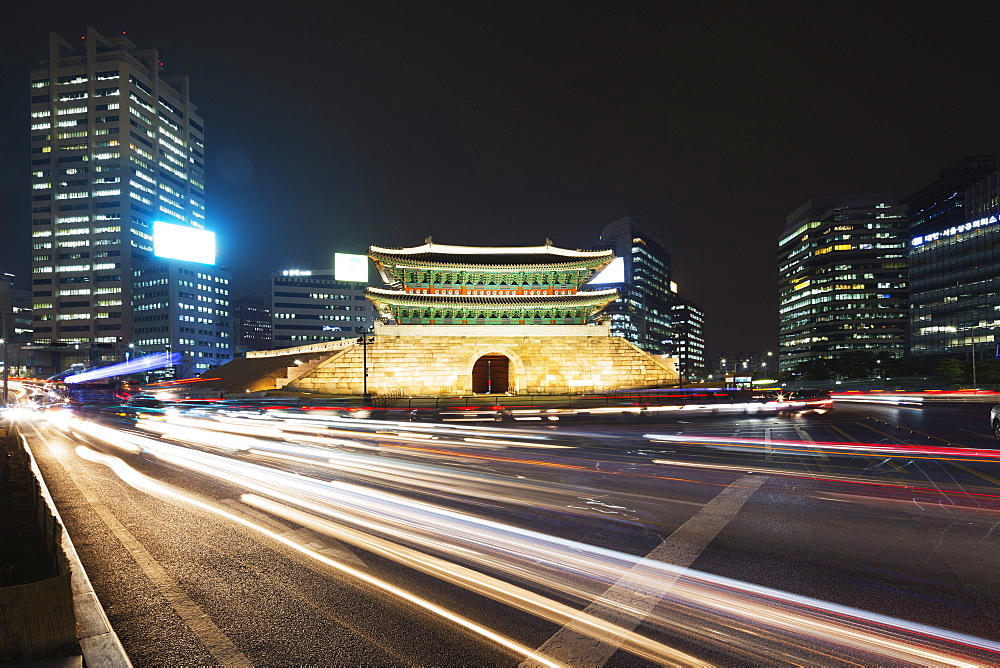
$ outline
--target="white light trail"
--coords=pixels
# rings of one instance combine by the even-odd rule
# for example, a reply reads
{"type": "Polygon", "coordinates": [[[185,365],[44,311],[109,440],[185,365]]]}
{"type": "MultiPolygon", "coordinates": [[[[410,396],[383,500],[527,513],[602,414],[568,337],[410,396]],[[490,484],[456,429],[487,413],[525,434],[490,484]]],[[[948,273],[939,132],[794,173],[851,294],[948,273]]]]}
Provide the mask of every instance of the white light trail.
{"type": "MultiPolygon", "coordinates": [[[[277,511],[278,505],[259,497],[276,499],[299,519],[335,532],[339,537],[395,553],[408,566],[419,551],[424,568],[440,570],[444,559],[475,565],[587,602],[627,572],[637,595],[654,596],[663,603],[644,623],[704,640],[725,632],[731,645],[754,649],[762,632],[787,640],[782,649],[808,662],[819,656],[862,657],[862,662],[912,661],[918,663],[939,662],[949,665],[975,665],[962,659],[970,650],[1000,660],[1000,644],[690,570],[520,528],[394,494],[337,480],[324,480],[130,434],[123,434],[84,423],[73,428],[131,449],[140,446],[145,453],[189,470],[233,483],[254,494],[253,501],[277,511]],[[697,615],[697,623],[681,621],[675,611],[697,615]],[[795,639],[808,637],[810,648],[795,639]]],[[[416,476],[417,470],[394,460],[232,435],[266,456],[298,457],[307,462],[325,455],[327,465],[382,475],[387,482],[396,476],[416,476]]],[[[221,434],[177,425],[186,441],[216,448],[221,434]]],[[[626,603],[616,603],[623,612],[633,612],[626,603]]]]}

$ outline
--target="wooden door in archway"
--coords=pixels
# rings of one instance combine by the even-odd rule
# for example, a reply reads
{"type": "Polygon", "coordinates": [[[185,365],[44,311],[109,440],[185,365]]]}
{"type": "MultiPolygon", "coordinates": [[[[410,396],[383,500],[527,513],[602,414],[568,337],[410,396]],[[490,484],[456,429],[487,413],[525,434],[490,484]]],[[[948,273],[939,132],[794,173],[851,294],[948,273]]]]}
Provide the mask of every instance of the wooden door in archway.
{"type": "Polygon", "coordinates": [[[478,394],[505,394],[509,388],[509,358],[500,354],[491,354],[483,356],[476,360],[472,372],[472,392],[478,394]]]}

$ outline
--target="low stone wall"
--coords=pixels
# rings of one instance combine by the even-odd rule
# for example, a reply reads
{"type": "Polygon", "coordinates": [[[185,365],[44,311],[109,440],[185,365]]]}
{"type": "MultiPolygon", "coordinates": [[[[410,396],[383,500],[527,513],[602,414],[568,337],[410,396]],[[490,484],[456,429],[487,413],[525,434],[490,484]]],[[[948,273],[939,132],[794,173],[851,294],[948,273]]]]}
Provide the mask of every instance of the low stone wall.
{"type": "Polygon", "coordinates": [[[56,655],[75,645],[76,633],[70,573],[68,571],[49,579],[20,585],[0,588],[0,663],[16,662],[21,660],[56,655]]]}
{"type": "Polygon", "coordinates": [[[6,433],[0,444],[0,454],[4,459],[0,472],[0,484],[4,486],[5,503],[3,520],[13,529],[18,523],[26,534],[19,538],[16,552],[9,556],[14,559],[35,559],[37,554],[44,554],[45,564],[29,564],[32,572],[41,575],[40,579],[0,588],[0,663],[54,655],[74,647],[77,637],[70,569],[61,541],[63,529],[54,511],[45,500],[39,482],[40,475],[29,453],[24,448],[15,425],[8,424],[1,427],[6,433]]]}
{"type": "Polygon", "coordinates": [[[245,358],[252,359],[274,357],[292,355],[306,355],[320,353],[334,352],[354,344],[358,338],[350,338],[313,344],[309,344],[297,347],[263,351],[250,351],[245,354],[245,358]]]}
{"type": "Polygon", "coordinates": [[[364,368],[368,371],[367,391],[374,395],[395,394],[409,396],[452,396],[472,393],[472,368],[478,358],[490,354],[502,354],[510,359],[509,385],[511,394],[574,394],[663,387],[677,385],[678,375],[670,365],[641,350],[622,338],[608,336],[606,327],[545,328],[557,331],[534,332],[527,326],[511,328],[520,336],[504,336],[499,328],[465,328],[396,326],[378,328],[366,352],[360,344],[347,348],[288,385],[286,389],[337,395],[357,395],[362,393],[364,368]],[[471,330],[468,334],[457,329],[471,330]]]}

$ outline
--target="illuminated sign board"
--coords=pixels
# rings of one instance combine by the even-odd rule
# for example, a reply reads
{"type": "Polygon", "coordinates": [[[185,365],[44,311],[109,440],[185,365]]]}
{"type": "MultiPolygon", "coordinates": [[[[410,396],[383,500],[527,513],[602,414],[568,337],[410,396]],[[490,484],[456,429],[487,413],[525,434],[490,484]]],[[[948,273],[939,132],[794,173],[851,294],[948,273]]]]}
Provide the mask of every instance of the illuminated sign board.
{"type": "Polygon", "coordinates": [[[983,227],[997,224],[998,220],[997,216],[993,216],[985,217],[940,231],[923,236],[914,237],[911,241],[912,246],[917,247],[937,240],[941,238],[949,237],[983,227]]]}
{"type": "Polygon", "coordinates": [[[209,231],[187,226],[168,223],[160,221],[153,221],[153,235],[154,255],[161,257],[193,262],[214,266],[216,253],[215,234],[209,231]]]}
{"type": "Polygon", "coordinates": [[[592,285],[625,283],[624,268],[624,261],[622,257],[616,257],[602,270],[595,275],[588,283],[592,285]]]}
{"type": "Polygon", "coordinates": [[[339,281],[367,283],[369,281],[368,266],[368,256],[362,255],[335,253],[334,263],[335,279],[339,281]]]}

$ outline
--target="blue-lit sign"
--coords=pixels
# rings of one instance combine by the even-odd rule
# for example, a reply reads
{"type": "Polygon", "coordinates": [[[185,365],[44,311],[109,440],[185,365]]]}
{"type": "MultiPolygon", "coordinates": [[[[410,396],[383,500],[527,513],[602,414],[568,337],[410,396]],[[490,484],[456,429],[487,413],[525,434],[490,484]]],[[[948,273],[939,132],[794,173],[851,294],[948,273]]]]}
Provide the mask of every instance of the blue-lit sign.
{"type": "Polygon", "coordinates": [[[961,225],[955,226],[939,232],[932,233],[922,236],[914,237],[911,241],[911,245],[915,247],[938,240],[940,238],[945,238],[997,223],[998,219],[997,216],[989,216],[961,225]]]}

